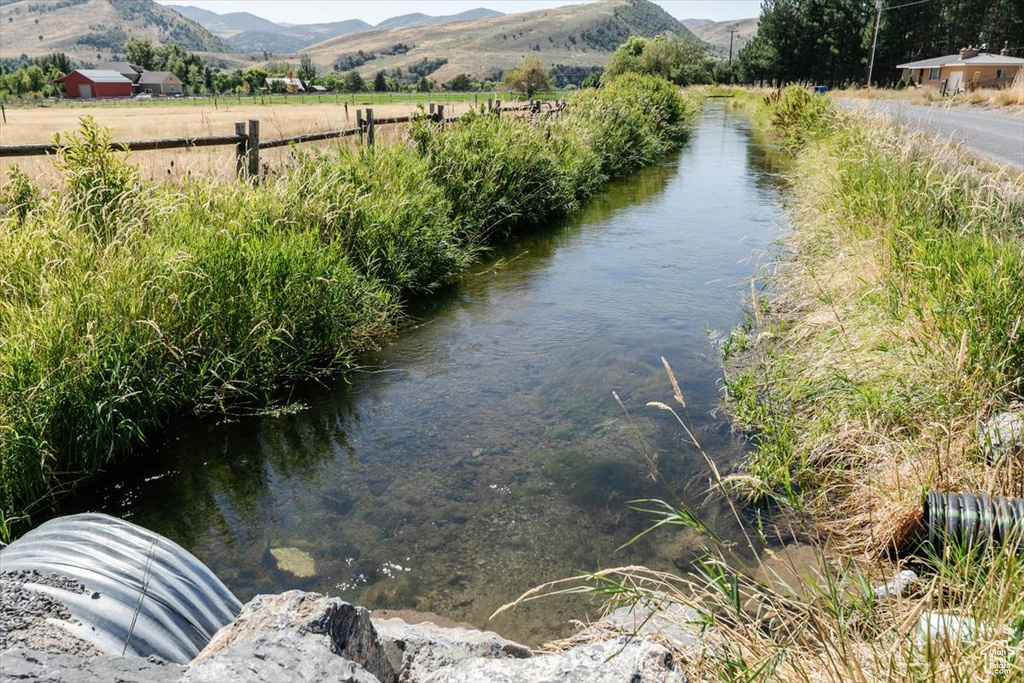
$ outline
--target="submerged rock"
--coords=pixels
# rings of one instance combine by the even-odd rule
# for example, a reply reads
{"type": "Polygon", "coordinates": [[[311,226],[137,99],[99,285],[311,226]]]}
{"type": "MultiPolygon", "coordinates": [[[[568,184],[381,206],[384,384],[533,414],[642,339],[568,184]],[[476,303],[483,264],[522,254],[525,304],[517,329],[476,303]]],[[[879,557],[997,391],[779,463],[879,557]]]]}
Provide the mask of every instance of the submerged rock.
{"type": "Polygon", "coordinates": [[[300,549],[292,547],[285,547],[283,548],[274,548],[270,550],[271,555],[275,558],[278,568],[283,571],[290,573],[299,578],[309,578],[316,574],[315,562],[311,555],[300,549]]]}

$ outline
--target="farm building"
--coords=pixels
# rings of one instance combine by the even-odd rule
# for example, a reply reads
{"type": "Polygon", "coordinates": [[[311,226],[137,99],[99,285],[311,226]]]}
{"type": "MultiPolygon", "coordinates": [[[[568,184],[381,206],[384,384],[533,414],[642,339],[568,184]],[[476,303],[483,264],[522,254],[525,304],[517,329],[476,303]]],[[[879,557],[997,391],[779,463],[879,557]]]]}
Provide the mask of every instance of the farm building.
{"type": "Polygon", "coordinates": [[[143,67],[131,64],[127,62],[101,62],[95,68],[99,70],[110,70],[119,73],[133,82],[137,83],[141,75],[144,71],[143,67]]]}
{"type": "Polygon", "coordinates": [[[60,83],[65,85],[66,97],[73,99],[132,97],[132,81],[115,71],[111,70],[84,69],[72,71],[69,75],[53,80],[53,83],[60,83]]]}
{"type": "Polygon", "coordinates": [[[265,79],[264,87],[271,91],[275,91],[275,89],[279,89],[285,92],[291,93],[298,92],[305,92],[305,88],[301,80],[297,78],[281,78],[269,77],[265,79]]]}
{"type": "Polygon", "coordinates": [[[136,83],[136,92],[141,93],[147,93],[155,95],[179,95],[183,94],[183,83],[176,75],[168,71],[143,71],[136,83]]]}
{"type": "Polygon", "coordinates": [[[951,93],[979,87],[1005,87],[1010,85],[1019,71],[1024,67],[1024,59],[1008,56],[1006,48],[998,54],[984,53],[972,47],[962,49],[957,55],[950,55],[897,65],[903,72],[902,79],[911,81],[915,84],[935,87],[951,93]]]}

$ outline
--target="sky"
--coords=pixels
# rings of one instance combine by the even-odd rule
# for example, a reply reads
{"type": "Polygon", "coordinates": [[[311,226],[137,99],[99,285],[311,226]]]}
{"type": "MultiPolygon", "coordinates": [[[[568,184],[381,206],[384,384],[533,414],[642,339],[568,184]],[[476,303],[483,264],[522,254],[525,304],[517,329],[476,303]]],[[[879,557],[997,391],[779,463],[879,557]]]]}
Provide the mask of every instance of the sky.
{"type": "MultiPolygon", "coordinates": [[[[351,19],[360,19],[374,25],[388,18],[413,13],[420,13],[437,16],[454,14],[479,7],[485,7],[508,14],[583,3],[577,0],[297,0],[156,0],[161,4],[191,5],[222,14],[233,12],[247,12],[278,23],[302,24],[330,22],[351,19]]],[[[652,0],[677,19],[708,19],[719,21],[756,17],[760,14],[760,0],[652,0]]]]}

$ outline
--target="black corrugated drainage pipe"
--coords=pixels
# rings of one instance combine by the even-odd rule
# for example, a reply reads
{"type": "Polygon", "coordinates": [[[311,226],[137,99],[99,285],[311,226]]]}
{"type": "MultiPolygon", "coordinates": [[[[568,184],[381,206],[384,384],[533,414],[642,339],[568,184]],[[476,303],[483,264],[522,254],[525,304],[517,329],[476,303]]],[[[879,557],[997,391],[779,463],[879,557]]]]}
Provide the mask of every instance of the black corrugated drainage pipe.
{"type": "Polygon", "coordinates": [[[924,503],[924,517],[927,528],[928,541],[937,553],[941,553],[944,545],[953,544],[962,547],[981,547],[991,543],[997,545],[1015,545],[1019,555],[1024,553],[1024,499],[978,494],[930,491],[924,503]]]}
{"type": "Polygon", "coordinates": [[[26,583],[23,588],[43,593],[64,605],[81,624],[61,622],[60,627],[94,645],[101,652],[112,655],[157,656],[171,662],[186,664],[206,645],[219,628],[231,622],[241,609],[241,603],[201,561],[169,539],[136,525],[104,514],[79,514],[49,520],[0,551],[0,568],[4,573],[34,571],[75,579],[88,590],[84,594],[45,585],[26,583]]]}

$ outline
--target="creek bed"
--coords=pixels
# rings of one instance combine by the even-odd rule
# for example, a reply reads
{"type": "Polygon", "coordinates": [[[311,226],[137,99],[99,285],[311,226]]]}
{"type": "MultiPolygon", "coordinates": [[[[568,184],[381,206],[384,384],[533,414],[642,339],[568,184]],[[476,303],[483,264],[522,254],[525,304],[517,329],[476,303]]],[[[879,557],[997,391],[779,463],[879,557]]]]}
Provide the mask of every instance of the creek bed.
{"type": "Polygon", "coordinates": [[[724,538],[739,539],[741,529],[721,501],[707,503],[708,468],[669,413],[644,406],[653,400],[673,402],[660,356],[672,364],[687,402],[686,419],[708,453],[723,470],[741,459],[745,446],[718,411],[722,370],[708,331],[726,331],[740,322],[749,280],[783,221],[771,151],[753,139],[747,121],[709,104],[690,143],[675,157],[606,188],[577,216],[500,250],[458,284],[411,311],[416,323],[361,360],[363,369],[324,384],[297,387],[286,402],[297,409],[217,421],[176,421],[170,436],[124,470],[109,472],[62,500],[57,515],[93,509],[122,517],[167,536],[197,555],[241,598],[295,588],[325,592],[374,609],[425,610],[533,644],[563,633],[569,619],[593,616],[595,603],[567,599],[536,602],[487,622],[491,611],[539,583],[604,567],[639,563],[662,569],[684,569],[704,541],[689,531],[664,531],[618,551],[648,523],[625,504],[636,497],[668,498],[670,494],[650,477],[649,458],[656,458],[667,481],[724,538]],[[614,391],[629,410],[629,418],[615,400],[614,391]]]}

